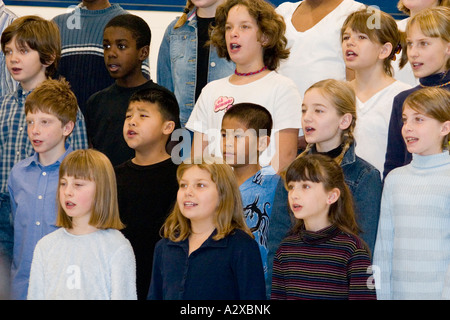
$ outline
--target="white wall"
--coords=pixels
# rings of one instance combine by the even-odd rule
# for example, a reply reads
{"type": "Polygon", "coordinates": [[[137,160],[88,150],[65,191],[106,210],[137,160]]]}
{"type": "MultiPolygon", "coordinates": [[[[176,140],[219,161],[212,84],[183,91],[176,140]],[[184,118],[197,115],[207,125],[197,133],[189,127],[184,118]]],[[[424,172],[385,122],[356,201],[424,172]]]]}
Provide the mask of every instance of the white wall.
{"type": "MultiPolygon", "coordinates": [[[[139,16],[147,22],[151,30],[152,34],[150,57],[150,62],[151,76],[154,81],[156,81],[156,69],[159,46],[167,26],[172,20],[181,15],[180,12],[145,11],[137,10],[139,11],[128,10],[129,13],[139,16]]],[[[17,15],[19,16],[30,15],[38,15],[46,19],[52,19],[54,16],[71,11],[71,9],[51,7],[18,6],[14,6],[8,5],[7,7],[17,15]]]]}

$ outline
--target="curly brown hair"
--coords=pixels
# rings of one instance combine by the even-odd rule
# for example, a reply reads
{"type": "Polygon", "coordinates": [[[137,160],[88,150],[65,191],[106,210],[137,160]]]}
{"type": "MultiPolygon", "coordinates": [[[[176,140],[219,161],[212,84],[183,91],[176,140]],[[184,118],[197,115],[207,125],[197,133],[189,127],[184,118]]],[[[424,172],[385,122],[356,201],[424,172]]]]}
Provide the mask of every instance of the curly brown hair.
{"type": "Polygon", "coordinates": [[[287,47],[287,40],[285,36],[286,26],[283,17],[276,12],[274,6],[263,0],[229,0],[217,8],[215,18],[215,26],[211,29],[210,43],[216,47],[219,57],[225,58],[229,61],[231,60],[227,48],[225,37],[225,28],[227,21],[229,11],[236,5],[241,5],[246,7],[251,17],[255,19],[259,29],[259,38],[263,35],[265,40],[263,58],[264,64],[271,70],[277,70],[281,60],[288,58],[290,51],[287,47]]]}

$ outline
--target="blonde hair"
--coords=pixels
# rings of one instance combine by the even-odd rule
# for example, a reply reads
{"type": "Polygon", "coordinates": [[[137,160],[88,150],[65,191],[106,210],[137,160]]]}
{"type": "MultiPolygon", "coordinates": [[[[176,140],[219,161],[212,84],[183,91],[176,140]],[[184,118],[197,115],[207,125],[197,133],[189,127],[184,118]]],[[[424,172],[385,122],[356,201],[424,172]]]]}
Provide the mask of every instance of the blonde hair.
{"type": "Polygon", "coordinates": [[[341,41],[346,29],[349,28],[355,31],[363,33],[367,35],[371,41],[379,43],[383,45],[389,43],[393,46],[389,56],[383,60],[383,68],[385,73],[389,76],[393,76],[393,69],[391,63],[395,58],[395,55],[401,46],[401,36],[395,19],[390,15],[382,11],[371,7],[370,7],[351,13],[346,19],[341,29],[341,41]],[[373,14],[380,18],[380,24],[372,28],[369,23],[373,17],[373,14]]]}
{"type": "MultiPolygon", "coordinates": [[[[327,80],[322,80],[314,84],[305,91],[305,96],[308,91],[314,89],[318,89],[322,94],[325,97],[332,103],[339,116],[343,116],[345,114],[351,114],[352,120],[348,128],[342,131],[341,141],[343,142],[343,148],[341,153],[335,160],[339,165],[342,161],[343,157],[354,141],[354,136],[353,134],[357,118],[356,107],[356,99],[354,90],[346,81],[331,79],[325,79],[327,80]]],[[[305,150],[298,157],[304,156],[309,153],[314,144],[308,144],[305,150]]]]}
{"type": "MultiPolygon", "coordinates": [[[[450,92],[446,89],[434,87],[427,87],[413,92],[406,98],[403,105],[403,109],[408,106],[415,111],[430,117],[442,123],[450,120],[450,92]]],[[[443,150],[449,150],[449,133],[443,138],[442,147],[443,150]]]]}
{"type": "MultiPolygon", "coordinates": [[[[112,165],[109,159],[101,152],[91,149],[84,150],[77,150],[70,153],[65,157],[60,166],[59,171],[59,178],[66,176],[95,182],[96,186],[95,197],[90,219],[89,224],[99,229],[104,229],[113,228],[119,230],[125,228],[120,219],[119,214],[117,192],[115,173],[112,165]]],[[[57,199],[58,211],[56,223],[57,227],[72,228],[72,218],[67,215],[60,203],[59,188],[58,186],[57,199]]]]}
{"type": "MultiPolygon", "coordinates": [[[[402,0],[400,0],[397,5],[398,10],[403,12],[409,15],[411,14],[410,9],[409,9],[404,5],[402,0]]],[[[449,7],[450,5],[450,0],[439,0],[438,2],[438,6],[442,6],[449,7]]]]}
{"type": "MultiPolygon", "coordinates": [[[[219,202],[214,220],[217,232],[213,239],[218,240],[224,238],[235,229],[241,229],[252,237],[253,236],[244,219],[241,195],[233,171],[229,165],[221,163],[220,159],[210,158],[203,158],[199,160],[194,159],[193,163],[181,163],[177,170],[177,180],[180,181],[185,171],[194,166],[209,172],[212,180],[216,185],[219,196],[219,202]]],[[[161,229],[164,237],[176,242],[184,240],[190,235],[191,231],[190,220],[184,217],[177,202],[176,202],[173,209],[161,229]]]]}
{"type": "Polygon", "coordinates": [[[191,0],[187,0],[186,4],[184,8],[183,13],[177,21],[174,26],[174,29],[177,29],[181,27],[186,23],[187,19],[187,15],[195,6],[192,2],[191,0]]]}
{"type": "MultiPolygon", "coordinates": [[[[418,13],[409,19],[406,28],[406,36],[410,31],[410,30],[413,25],[417,25],[421,31],[426,37],[439,38],[445,42],[450,43],[450,7],[437,6],[439,7],[435,7],[422,10],[418,13]]],[[[403,53],[402,58],[400,66],[404,66],[407,61],[407,46],[403,53]]],[[[450,69],[450,57],[446,64],[446,70],[450,69]]]]}

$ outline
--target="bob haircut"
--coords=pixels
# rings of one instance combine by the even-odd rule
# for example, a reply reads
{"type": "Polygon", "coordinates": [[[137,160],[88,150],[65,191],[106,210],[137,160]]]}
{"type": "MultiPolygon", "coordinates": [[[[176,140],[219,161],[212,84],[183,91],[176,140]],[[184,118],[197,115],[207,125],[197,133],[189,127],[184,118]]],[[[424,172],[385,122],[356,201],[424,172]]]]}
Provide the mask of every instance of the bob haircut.
{"type": "Polygon", "coordinates": [[[71,121],[75,124],[78,110],[78,106],[76,97],[70,89],[70,84],[64,79],[62,78],[58,80],[52,79],[45,80],[28,95],[25,102],[25,114],[31,113],[35,113],[38,111],[56,116],[61,122],[63,126],[71,121]]]}
{"type": "MultiPolygon", "coordinates": [[[[322,183],[326,191],[330,191],[335,188],[339,188],[340,194],[338,200],[330,205],[328,217],[330,222],[336,225],[340,230],[349,234],[357,235],[360,231],[356,221],[354,210],[352,194],[345,182],[343,172],[341,166],[333,159],[327,156],[319,154],[308,154],[297,158],[291,164],[286,171],[285,180],[285,188],[289,191],[288,186],[289,182],[310,181],[314,183],[322,183]]],[[[292,230],[293,233],[299,233],[304,224],[303,220],[298,219],[292,230]]]]}
{"type": "Polygon", "coordinates": [[[393,46],[389,56],[384,59],[383,64],[384,72],[389,76],[393,76],[393,69],[390,62],[395,58],[395,54],[401,46],[401,35],[398,29],[395,19],[390,15],[372,7],[368,7],[349,14],[341,29],[341,42],[346,29],[349,28],[357,32],[363,33],[367,35],[371,41],[379,43],[383,45],[389,43],[393,46]],[[379,17],[380,24],[374,27],[369,23],[375,14],[378,18],[379,17]]]}
{"type": "MultiPolygon", "coordinates": [[[[82,150],[77,150],[70,153],[65,158],[60,165],[59,174],[60,179],[66,176],[95,182],[96,186],[95,197],[90,219],[89,224],[99,229],[105,229],[112,228],[120,230],[124,228],[119,216],[116,180],[114,169],[109,159],[101,152],[91,149],[86,149],[82,150]]],[[[60,200],[59,189],[58,187],[57,198],[58,211],[56,223],[57,227],[72,228],[72,218],[68,216],[61,205],[60,200]]]]}
{"type": "MultiPolygon", "coordinates": [[[[428,87],[412,92],[405,100],[403,106],[403,111],[406,105],[407,106],[419,113],[423,114],[436,120],[442,123],[450,121],[450,92],[446,89],[434,87],[428,87]]],[[[449,150],[449,134],[443,137],[442,150],[449,150]]]]}
{"type": "Polygon", "coordinates": [[[210,43],[215,46],[219,57],[225,58],[229,61],[231,60],[227,48],[225,36],[225,30],[229,11],[236,5],[241,5],[246,7],[251,17],[254,18],[259,28],[259,39],[264,35],[267,42],[264,46],[263,61],[269,70],[277,70],[281,60],[288,58],[290,50],[286,48],[287,42],[285,35],[286,26],[283,17],[277,13],[271,4],[264,0],[227,0],[216,9],[215,22],[215,27],[211,29],[210,43]]]}
{"type": "MultiPolygon", "coordinates": [[[[234,229],[241,229],[254,238],[244,219],[242,201],[238,185],[235,179],[233,171],[228,164],[223,164],[222,159],[210,158],[204,158],[195,160],[189,164],[188,160],[180,164],[177,170],[177,179],[179,183],[185,171],[192,167],[196,166],[201,169],[209,172],[212,180],[216,185],[219,196],[218,206],[214,220],[217,233],[212,239],[219,240],[232,233],[234,229]]],[[[176,242],[186,240],[191,232],[190,220],[184,217],[181,211],[177,200],[174,208],[166,220],[161,230],[164,237],[176,242]]]]}
{"type": "Polygon", "coordinates": [[[58,26],[52,21],[46,20],[38,16],[30,15],[17,18],[4,30],[1,36],[1,49],[6,56],[5,47],[14,37],[19,48],[25,48],[27,47],[38,52],[41,64],[49,64],[46,68],[45,73],[48,78],[56,72],[61,55],[61,47],[60,32],[58,26]]]}

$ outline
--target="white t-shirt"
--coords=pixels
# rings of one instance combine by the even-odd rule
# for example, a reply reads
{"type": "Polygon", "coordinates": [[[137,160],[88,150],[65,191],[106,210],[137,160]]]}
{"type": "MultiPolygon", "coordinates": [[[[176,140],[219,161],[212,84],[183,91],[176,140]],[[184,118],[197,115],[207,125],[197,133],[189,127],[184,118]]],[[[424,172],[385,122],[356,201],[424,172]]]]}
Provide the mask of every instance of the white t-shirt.
{"type": "Polygon", "coordinates": [[[389,125],[393,102],[396,95],[403,91],[410,89],[410,85],[399,81],[395,81],[390,85],[376,93],[370,99],[363,103],[356,97],[357,117],[354,135],[356,142],[356,146],[355,150],[356,154],[376,167],[382,175],[384,170],[385,154],[386,154],[389,125]]]}
{"type": "Polygon", "coordinates": [[[30,281],[27,299],[34,300],[133,300],[137,300],[136,285],[136,270],[134,253],[130,243],[121,232],[115,229],[100,230],[84,235],[73,235],[63,227],[43,237],[37,244],[34,253],[30,274],[30,281]]]}
{"type": "Polygon", "coordinates": [[[278,72],[292,79],[296,84],[302,97],[307,89],[312,85],[320,80],[329,79],[346,80],[346,66],[343,58],[340,33],[342,25],[349,14],[362,8],[364,4],[351,0],[344,0],[338,7],[331,12],[313,27],[304,32],[300,32],[296,30],[292,23],[292,15],[302,1],[296,3],[286,2],[282,3],[276,10],[279,14],[283,16],[286,24],[286,31],[285,35],[288,41],[287,47],[290,48],[290,55],[288,59],[282,61],[278,72]]]}
{"type": "Polygon", "coordinates": [[[220,133],[223,115],[229,107],[235,104],[246,102],[258,104],[264,107],[271,113],[273,124],[270,146],[261,155],[260,160],[260,164],[264,166],[269,164],[276,150],[276,143],[274,137],[275,132],[285,129],[292,128],[297,129],[301,129],[301,97],[293,81],[288,78],[281,75],[274,71],[272,71],[262,78],[248,84],[242,85],[235,85],[229,82],[230,77],[226,77],[209,83],[204,87],[191,114],[186,126],[189,130],[203,133],[207,135],[210,142],[209,149],[215,156],[222,157],[221,150],[221,137],[220,133]]]}
{"type": "MultiPolygon", "coordinates": [[[[412,86],[416,86],[420,84],[419,79],[415,77],[411,66],[409,62],[405,64],[405,66],[400,70],[399,65],[401,58],[402,52],[401,52],[396,55],[396,61],[393,61],[392,64],[394,71],[394,78],[400,81],[411,85],[412,86]]],[[[407,22],[409,18],[404,19],[397,22],[398,29],[403,32],[405,31],[407,22]]]]}

